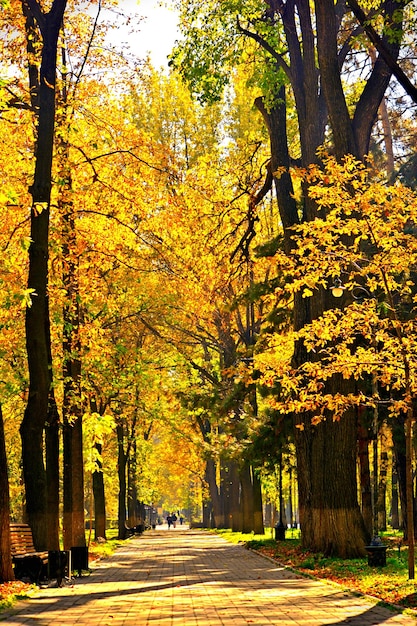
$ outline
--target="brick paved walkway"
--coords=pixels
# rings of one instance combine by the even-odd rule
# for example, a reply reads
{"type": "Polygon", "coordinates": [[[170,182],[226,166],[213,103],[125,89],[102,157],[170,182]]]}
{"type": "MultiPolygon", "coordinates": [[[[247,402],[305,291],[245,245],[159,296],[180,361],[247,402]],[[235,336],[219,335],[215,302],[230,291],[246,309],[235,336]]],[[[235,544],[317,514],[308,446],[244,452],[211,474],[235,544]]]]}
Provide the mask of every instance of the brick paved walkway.
{"type": "Polygon", "coordinates": [[[84,624],[90,626],[207,626],[211,625],[242,626],[247,624],[265,626],[272,624],[282,626],[324,626],[417,625],[417,621],[410,617],[394,613],[370,601],[345,593],[338,587],[300,577],[241,547],[230,544],[217,535],[198,530],[187,530],[178,527],[174,530],[149,532],[128,541],[110,558],[94,565],[92,573],[61,588],[40,589],[31,599],[20,602],[12,612],[0,615],[0,621],[10,626],[67,626],[84,624]]]}

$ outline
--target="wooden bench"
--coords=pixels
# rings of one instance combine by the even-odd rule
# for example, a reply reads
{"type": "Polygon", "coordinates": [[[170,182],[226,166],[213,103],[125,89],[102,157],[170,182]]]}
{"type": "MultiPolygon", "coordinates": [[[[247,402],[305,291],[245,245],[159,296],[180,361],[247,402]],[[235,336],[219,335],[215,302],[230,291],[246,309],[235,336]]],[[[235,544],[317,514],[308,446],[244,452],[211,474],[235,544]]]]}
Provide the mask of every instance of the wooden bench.
{"type": "Polygon", "coordinates": [[[15,575],[16,579],[22,579],[29,578],[31,582],[38,583],[41,577],[46,577],[48,561],[48,551],[36,551],[33,544],[33,540],[31,528],[26,524],[10,523],[11,548],[12,560],[14,565],[15,575]]]}
{"type": "MultiPolygon", "coordinates": [[[[128,526],[127,522],[125,522],[125,526],[126,536],[130,537],[136,534],[137,534],[141,535],[144,531],[146,529],[146,525],[142,523],[140,523],[132,527],[128,526]]],[[[148,526],[149,530],[150,526],[148,526]]]]}

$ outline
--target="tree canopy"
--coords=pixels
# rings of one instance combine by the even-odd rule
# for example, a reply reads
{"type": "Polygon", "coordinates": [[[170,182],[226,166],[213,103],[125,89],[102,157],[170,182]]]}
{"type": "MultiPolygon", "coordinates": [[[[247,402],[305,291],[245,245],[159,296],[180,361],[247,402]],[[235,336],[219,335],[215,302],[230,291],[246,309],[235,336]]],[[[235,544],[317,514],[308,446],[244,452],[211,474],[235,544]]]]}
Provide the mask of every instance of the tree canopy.
{"type": "MultiPolygon", "coordinates": [[[[371,484],[357,485],[357,445],[364,439],[368,466],[372,442],[384,428],[391,428],[393,457],[401,485],[401,505],[409,542],[413,533],[410,463],[416,389],[415,358],[416,245],[415,120],[412,88],[403,77],[414,76],[414,4],[384,0],[378,3],[239,0],[200,2],[176,0],[181,34],[164,72],[118,45],[108,45],[108,33],[124,15],[123,3],[110,0],[68,3],[10,0],[0,8],[2,67],[0,85],[1,167],[3,172],[0,277],[0,398],[10,499],[0,505],[0,534],[10,519],[28,518],[38,547],[59,547],[61,503],[65,548],[85,544],[85,510],[89,517],[117,520],[120,537],[128,525],[144,524],[142,504],[168,511],[182,509],[206,524],[253,530],[263,528],[262,497],[283,515],[283,499],[293,507],[292,483],[282,484],[282,464],[287,462],[297,477],[297,515],[305,547],[326,553],[360,557],[372,535],[372,503],[357,499],[371,484]],[[20,465],[23,469],[24,495],[20,489],[20,465]]],[[[129,21],[137,36],[147,25],[129,21]]]]}

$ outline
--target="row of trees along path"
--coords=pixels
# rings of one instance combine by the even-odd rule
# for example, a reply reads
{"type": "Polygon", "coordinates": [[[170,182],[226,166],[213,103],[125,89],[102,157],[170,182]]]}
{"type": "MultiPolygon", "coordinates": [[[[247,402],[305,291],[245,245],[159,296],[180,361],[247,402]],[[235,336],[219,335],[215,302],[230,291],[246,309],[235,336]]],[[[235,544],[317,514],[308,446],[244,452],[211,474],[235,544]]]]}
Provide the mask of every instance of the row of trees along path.
{"type": "MultiPolygon", "coordinates": [[[[122,55],[111,55],[103,44],[109,24],[101,21],[102,10],[113,10],[113,3],[96,2],[94,15],[85,13],[81,4],[13,0],[2,5],[2,28],[14,36],[2,42],[4,57],[19,68],[19,78],[4,80],[1,123],[15,129],[13,140],[19,181],[6,164],[4,249],[14,250],[2,265],[3,281],[13,276],[11,295],[5,291],[2,309],[7,320],[2,348],[14,372],[5,371],[4,407],[15,412],[26,402],[20,428],[26,514],[38,549],[60,547],[60,434],[62,425],[63,473],[63,547],[85,546],[83,439],[83,421],[92,423],[90,447],[98,532],[105,536],[104,462],[118,462],[118,523],[120,537],[126,532],[126,508],[133,524],[137,499],[155,502],[162,496],[157,479],[146,473],[146,461],[168,429],[189,450],[188,477],[216,525],[262,532],[262,493],[268,493],[270,459],[276,468],[295,444],[299,513],[304,547],[346,557],[362,556],[373,531],[372,502],[364,497],[359,507],[356,474],[358,432],[369,433],[362,409],[389,405],[402,508],[410,549],[409,574],[413,579],[413,502],[411,469],[414,381],[411,314],[403,314],[414,288],[412,256],[402,257],[405,265],[371,267],[373,260],[389,257],[383,234],[377,239],[363,203],[364,225],[354,208],[341,217],[340,209],[365,197],[373,173],[362,166],[377,136],[378,111],[387,129],[390,120],[384,99],[394,74],[413,99],[414,92],[398,62],[400,53],[409,54],[405,35],[412,26],[412,13],[403,2],[382,1],[374,24],[357,3],[298,2],[176,2],[183,36],[174,49],[169,77],[122,55]],[[389,304],[377,310],[380,355],[395,334],[400,357],[396,375],[390,378],[383,366],[363,367],[359,376],[342,370],[327,344],[324,361],[311,348],[315,320],[327,319],[336,306],[328,284],[343,275],[349,287],[338,308],[348,325],[357,304],[352,287],[359,282],[375,302],[389,304]],[[10,320],[18,320],[22,301],[25,307],[26,368],[20,342],[14,352],[8,347],[10,320]],[[275,341],[282,356],[275,363],[265,359],[275,341]],[[30,233],[21,210],[30,195],[30,233]],[[318,223],[332,235],[327,241],[314,235],[318,223]],[[106,450],[106,436],[116,431],[116,444],[106,450]],[[26,241],[27,255],[22,263],[17,251],[26,241]],[[358,63],[369,71],[357,81],[358,63]],[[27,270],[27,289],[17,286],[27,270]],[[321,190],[329,187],[334,195],[326,197],[321,190]],[[313,388],[307,403],[299,399],[313,388]]],[[[0,456],[3,493],[0,503],[1,579],[12,579],[8,526],[10,508],[6,446],[2,418],[0,456]]],[[[398,248],[413,251],[414,198],[406,190],[408,214],[398,198],[398,248]]],[[[386,208],[395,194],[380,182],[370,204],[386,208]]],[[[361,455],[362,493],[369,494],[368,455],[361,455]]],[[[368,336],[356,336],[350,345],[348,354],[373,345],[368,336]]],[[[388,179],[394,167],[390,148],[387,159],[375,151],[388,179]]],[[[345,346],[339,337],[329,335],[328,344],[345,346]]]]}

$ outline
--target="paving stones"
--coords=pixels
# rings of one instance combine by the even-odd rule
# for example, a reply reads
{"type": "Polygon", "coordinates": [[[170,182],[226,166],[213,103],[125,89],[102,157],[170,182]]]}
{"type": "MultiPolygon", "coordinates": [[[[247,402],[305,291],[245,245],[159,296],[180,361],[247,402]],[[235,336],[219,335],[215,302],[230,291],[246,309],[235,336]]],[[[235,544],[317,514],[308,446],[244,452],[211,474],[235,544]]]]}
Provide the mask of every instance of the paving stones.
{"type": "Polygon", "coordinates": [[[240,546],[231,544],[213,533],[177,527],[176,529],[150,531],[129,540],[111,557],[92,566],[92,575],[76,579],[60,588],[41,589],[28,600],[19,602],[14,610],[0,615],[0,621],[10,626],[68,626],[77,625],[98,626],[242,626],[248,624],[259,626],[275,625],[284,626],[326,626],[417,625],[417,619],[395,613],[373,601],[344,592],[340,587],[302,577],[240,546]]]}

